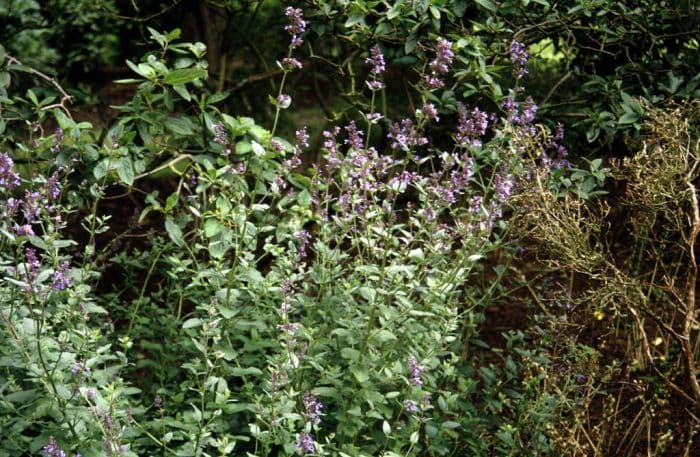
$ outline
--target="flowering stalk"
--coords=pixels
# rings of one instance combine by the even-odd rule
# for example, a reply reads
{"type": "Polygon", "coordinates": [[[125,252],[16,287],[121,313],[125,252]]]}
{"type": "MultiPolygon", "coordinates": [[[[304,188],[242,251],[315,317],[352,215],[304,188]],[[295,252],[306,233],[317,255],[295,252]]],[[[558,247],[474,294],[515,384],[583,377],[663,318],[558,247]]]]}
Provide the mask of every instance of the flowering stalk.
{"type": "Polygon", "coordinates": [[[285,14],[291,22],[284,28],[291,36],[290,44],[288,46],[287,56],[278,64],[283,71],[283,75],[275,102],[276,109],[273,124],[270,135],[274,136],[278,122],[281,109],[287,109],[291,103],[291,97],[283,92],[288,74],[295,69],[301,69],[303,66],[300,61],[292,57],[294,49],[303,43],[301,36],[306,30],[306,22],[303,16],[303,11],[299,8],[294,8],[290,6],[285,9],[285,14]]]}

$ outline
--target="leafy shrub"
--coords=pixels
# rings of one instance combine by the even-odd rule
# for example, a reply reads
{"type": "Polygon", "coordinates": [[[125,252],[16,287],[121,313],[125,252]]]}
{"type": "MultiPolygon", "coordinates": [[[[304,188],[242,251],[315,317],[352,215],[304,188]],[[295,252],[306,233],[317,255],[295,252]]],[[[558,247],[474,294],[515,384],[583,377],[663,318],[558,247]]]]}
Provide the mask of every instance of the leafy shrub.
{"type": "Polygon", "coordinates": [[[286,86],[305,64],[298,60],[308,25],[300,9],[286,8],[287,55],[280,61],[281,81],[273,98],[270,131],[248,117],[228,115],[220,106],[227,94],[210,91],[203,43],[178,43],[179,33],[148,30],[157,50],[126,64],[139,77],[119,82],[136,85],[133,99],[119,107],[118,121],[100,136],[89,123],[73,121],[65,91],[54,79],[21,64],[16,57],[2,56],[5,96],[10,105],[4,144],[12,153],[0,156],[0,186],[5,210],[2,216],[3,281],[0,287],[2,330],[0,434],[4,452],[83,455],[322,455],[557,454],[550,432],[558,414],[567,407],[567,393],[542,390],[549,359],[524,333],[512,333],[500,355],[469,353],[470,345],[489,346],[478,337],[485,310],[507,292],[501,284],[511,262],[507,244],[512,196],[520,188],[592,197],[605,176],[596,162],[586,170],[570,170],[561,127],[553,131],[535,122],[537,107],[521,86],[528,58],[521,42],[509,43],[515,87],[500,98],[493,114],[480,107],[468,108],[453,94],[439,107],[437,96],[452,77],[458,45],[438,36],[422,49],[422,68],[416,85],[421,107],[395,120],[393,110],[383,108],[387,71],[381,46],[364,48],[361,111],[321,133],[320,159],[310,167],[302,163],[312,146],[307,128],[297,128],[292,142],[276,134],[285,113],[295,103],[286,86]],[[26,99],[12,94],[15,75],[25,73],[44,81],[44,88],[26,92],[26,99]],[[500,254],[501,258],[492,270],[484,260],[500,254]]]}

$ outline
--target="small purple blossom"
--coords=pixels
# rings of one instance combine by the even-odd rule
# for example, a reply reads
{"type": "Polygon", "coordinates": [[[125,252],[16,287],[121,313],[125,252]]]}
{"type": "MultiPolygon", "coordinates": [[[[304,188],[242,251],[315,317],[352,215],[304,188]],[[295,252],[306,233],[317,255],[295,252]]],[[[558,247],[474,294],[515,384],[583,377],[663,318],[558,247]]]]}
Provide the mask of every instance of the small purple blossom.
{"type": "Polygon", "coordinates": [[[460,145],[469,145],[477,147],[482,146],[481,137],[486,133],[489,123],[488,114],[482,111],[477,107],[473,109],[471,113],[468,113],[465,106],[460,103],[458,107],[459,115],[459,123],[457,127],[457,133],[456,137],[457,141],[460,145]]]}
{"type": "Polygon", "coordinates": [[[58,171],[56,171],[48,178],[46,185],[46,189],[48,194],[50,198],[54,200],[58,198],[60,194],[61,190],[58,174],[58,171]]]}
{"type": "Polygon", "coordinates": [[[538,109],[538,107],[534,102],[531,96],[528,96],[525,101],[523,107],[522,118],[523,122],[527,124],[532,123],[535,119],[536,114],[538,109]]]}
{"type": "Polygon", "coordinates": [[[415,401],[409,399],[405,399],[403,403],[403,406],[406,411],[410,413],[414,413],[419,411],[418,405],[417,405],[415,401]]]}
{"type": "Polygon", "coordinates": [[[319,424],[321,420],[320,418],[323,405],[312,393],[306,392],[303,396],[303,402],[305,410],[304,415],[310,423],[314,425],[319,424]]]}
{"type": "Polygon", "coordinates": [[[299,449],[302,455],[309,454],[315,452],[315,443],[312,437],[307,433],[300,433],[296,444],[296,448],[299,449]]]}
{"type": "Polygon", "coordinates": [[[25,197],[22,203],[22,211],[25,218],[27,222],[31,224],[38,218],[40,210],[42,209],[41,203],[42,201],[42,196],[39,192],[33,191],[25,191],[25,197]]]}
{"type": "Polygon", "coordinates": [[[526,67],[529,57],[529,55],[525,48],[524,44],[515,40],[513,40],[510,45],[510,61],[517,67],[514,71],[515,76],[519,79],[529,72],[526,67]]]}
{"type": "Polygon", "coordinates": [[[309,136],[307,132],[307,128],[305,127],[301,129],[296,131],[295,134],[298,148],[308,148],[309,146],[309,136]]]}
{"type": "Polygon", "coordinates": [[[439,118],[437,109],[435,107],[432,103],[425,103],[421,109],[421,111],[426,118],[432,120],[436,122],[439,122],[439,118]]]}
{"type": "Polygon", "coordinates": [[[61,142],[63,141],[64,137],[64,133],[62,129],[61,128],[57,128],[55,132],[53,145],[51,148],[51,152],[56,152],[60,151],[61,147],[61,142]]]}
{"type": "Polygon", "coordinates": [[[70,286],[71,282],[70,278],[67,277],[66,274],[70,268],[69,261],[64,261],[59,267],[58,269],[54,271],[52,289],[56,291],[61,291],[70,286]]]}
{"type": "Polygon", "coordinates": [[[291,36],[291,47],[297,47],[304,43],[303,42],[299,35],[304,33],[307,25],[304,19],[302,9],[289,6],[285,10],[285,14],[290,21],[290,23],[284,28],[291,36]]]}
{"type": "Polygon", "coordinates": [[[19,174],[12,169],[14,164],[13,159],[6,153],[2,153],[4,154],[0,154],[0,188],[3,188],[9,190],[19,186],[20,184],[20,179],[19,174]]]}
{"type": "Polygon", "coordinates": [[[410,119],[405,119],[398,123],[394,123],[386,137],[392,140],[391,149],[402,149],[407,150],[414,146],[420,146],[428,143],[428,139],[420,135],[416,127],[410,119]]]}
{"type": "Polygon", "coordinates": [[[306,230],[302,229],[295,233],[295,238],[299,241],[298,254],[298,262],[306,258],[308,254],[307,249],[311,239],[311,234],[306,230]]]}
{"type": "Polygon", "coordinates": [[[444,82],[442,78],[445,74],[449,72],[449,68],[453,61],[454,54],[451,48],[453,43],[441,37],[437,38],[436,57],[429,64],[429,68],[431,69],[431,73],[425,76],[426,83],[430,89],[437,89],[444,86],[444,82]]]}
{"type": "Polygon", "coordinates": [[[378,44],[375,44],[370,51],[371,55],[364,61],[372,67],[370,71],[374,77],[381,75],[386,69],[384,56],[378,44]]]}
{"type": "Polygon", "coordinates": [[[283,69],[289,71],[295,69],[301,69],[303,68],[303,64],[297,59],[292,57],[288,57],[283,59],[281,64],[282,64],[283,69]]]}
{"type": "Polygon", "coordinates": [[[383,116],[379,113],[375,112],[370,112],[372,113],[367,113],[366,116],[367,120],[372,124],[374,124],[380,120],[383,116]]]}
{"type": "Polygon", "coordinates": [[[357,128],[355,122],[351,121],[345,128],[348,136],[344,143],[348,145],[353,149],[358,150],[363,148],[363,132],[357,128]]]}
{"type": "Polygon", "coordinates": [[[35,234],[31,225],[29,224],[23,224],[23,225],[16,227],[15,232],[17,235],[22,236],[34,236],[35,234]]]}
{"type": "Polygon", "coordinates": [[[62,450],[61,450],[53,436],[50,436],[48,443],[41,449],[45,457],[66,457],[66,453],[62,450]]]}
{"type": "Polygon", "coordinates": [[[370,80],[366,82],[366,83],[370,90],[375,91],[381,90],[385,87],[383,82],[379,80],[375,79],[370,80]]]}
{"type": "Polygon", "coordinates": [[[411,378],[410,382],[414,385],[420,387],[423,383],[420,377],[421,372],[424,370],[424,367],[418,364],[417,359],[413,356],[409,356],[408,361],[411,378]]]}
{"type": "Polygon", "coordinates": [[[231,151],[228,147],[229,140],[228,139],[228,135],[224,126],[223,123],[217,123],[213,125],[214,134],[215,132],[214,142],[220,145],[224,148],[224,155],[229,155],[231,151]]]}
{"type": "Polygon", "coordinates": [[[286,109],[290,106],[292,101],[291,97],[287,94],[280,94],[277,98],[276,100],[278,105],[280,109],[286,109]]]}
{"type": "Polygon", "coordinates": [[[284,151],[285,148],[282,142],[276,139],[271,139],[270,141],[270,145],[275,151],[279,152],[284,151]]]}
{"type": "Polygon", "coordinates": [[[286,323],[284,324],[277,324],[277,329],[285,332],[290,335],[295,335],[298,330],[300,324],[296,323],[286,323]]]}

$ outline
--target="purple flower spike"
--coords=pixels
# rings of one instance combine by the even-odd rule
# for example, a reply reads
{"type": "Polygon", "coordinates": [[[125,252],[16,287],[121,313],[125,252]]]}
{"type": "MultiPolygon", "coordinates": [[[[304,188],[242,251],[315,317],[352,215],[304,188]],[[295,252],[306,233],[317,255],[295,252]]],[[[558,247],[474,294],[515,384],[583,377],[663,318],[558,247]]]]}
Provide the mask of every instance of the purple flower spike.
{"type": "Polygon", "coordinates": [[[350,146],[352,149],[359,150],[363,148],[363,132],[357,129],[355,122],[351,121],[345,128],[348,136],[344,143],[350,146]]]}
{"type": "Polygon", "coordinates": [[[404,409],[408,412],[413,413],[420,411],[415,401],[407,399],[403,401],[403,405],[404,409]]]}
{"type": "Polygon", "coordinates": [[[383,73],[386,69],[384,56],[379,46],[376,43],[371,49],[371,57],[367,58],[365,62],[372,67],[370,71],[376,77],[383,73]]]}
{"type": "Polygon", "coordinates": [[[423,385],[420,375],[424,368],[423,366],[419,365],[415,357],[413,356],[409,356],[408,361],[409,367],[411,374],[411,384],[419,387],[423,385]]]}
{"type": "Polygon", "coordinates": [[[67,271],[71,268],[68,261],[64,261],[54,273],[53,280],[52,289],[56,291],[60,291],[64,289],[71,285],[71,280],[66,275],[67,271]]]}
{"type": "Polygon", "coordinates": [[[430,62],[429,66],[431,70],[430,74],[425,76],[426,82],[430,89],[437,89],[444,86],[444,82],[442,78],[445,74],[449,72],[449,68],[453,61],[454,54],[451,48],[453,43],[441,37],[437,39],[436,55],[435,59],[430,62]]]}
{"type": "Polygon", "coordinates": [[[309,434],[305,433],[301,433],[298,438],[296,446],[300,451],[302,455],[309,454],[315,452],[315,443],[313,439],[309,434]]]}
{"type": "Polygon", "coordinates": [[[303,396],[303,401],[305,409],[304,415],[310,423],[314,424],[319,424],[321,420],[320,418],[323,405],[312,393],[306,392],[303,396]]]}
{"type": "Polygon", "coordinates": [[[12,170],[13,166],[13,159],[6,153],[2,153],[4,154],[0,154],[0,188],[3,188],[9,190],[19,186],[20,184],[20,178],[17,172],[12,170]]]}
{"type": "Polygon", "coordinates": [[[525,48],[524,44],[513,39],[510,46],[510,59],[513,64],[516,65],[516,69],[514,71],[515,77],[520,78],[529,72],[526,67],[529,57],[529,55],[525,48]]]}
{"type": "Polygon", "coordinates": [[[299,8],[294,8],[290,6],[285,9],[285,15],[290,19],[290,25],[285,26],[285,30],[292,36],[291,41],[291,47],[297,47],[304,43],[303,42],[299,35],[303,34],[306,29],[306,22],[303,16],[303,11],[299,8]]]}

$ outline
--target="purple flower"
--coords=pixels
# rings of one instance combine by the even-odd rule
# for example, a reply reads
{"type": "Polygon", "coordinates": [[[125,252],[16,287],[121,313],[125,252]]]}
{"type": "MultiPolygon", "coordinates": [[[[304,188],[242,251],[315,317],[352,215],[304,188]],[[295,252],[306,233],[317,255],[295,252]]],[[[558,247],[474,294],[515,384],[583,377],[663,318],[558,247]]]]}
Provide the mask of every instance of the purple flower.
{"type": "Polygon", "coordinates": [[[308,392],[303,395],[303,402],[305,409],[304,415],[310,423],[315,425],[320,423],[321,419],[320,418],[323,405],[315,396],[308,392]]]}
{"type": "Polygon", "coordinates": [[[380,120],[383,116],[380,113],[374,112],[370,113],[367,113],[366,116],[367,120],[371,123],[373,124],[380,120]]]}
{"type": "Polygon", "coordinates": [[[303,148],[308,148],[309,146],[309,136],[307,132],[307,128],[305,127],[301,129],[296,131],[295,133],[297,144],[298,147],[303,148]]]}
{"type": "Polygon", "coordinates": [[[31,225],[29,224],[23,224],[25,225],[18,226],[15,230],[16,234],[20,236],[34,236],[35,234],[31,225]]]}
{"type": "Polygon", "coordinates": [[[420,411],[415,401],[409,399],[405,399],[403,403],[403,406],[406,411],[412,413],[420,411]]]}
{"type": "Polygon", "coordinates": [[[290,335],[295,335],[298,329],[299,325],[300,324],[294,323],[287,323],[283,324],[277,324],[277,326],[276,326],[278,330],[282,330],[290,335]]]}
{"type": "Polygon", "coordinates": [[[515,40],[513,40],[510,45],[510,59],[513,64],[517,67],[514,71],[515,77],[520,78],[529,72],[526,67],[529,57],[529,55],[525,48],[524,44],[515,40]]]}
{"type": "Polygon", "coordinates": [[[271,139],[270,142],[270,146],[275,150],[279,152],[283,151],[285,149],[284,146],[279,140],[275,139],[271,139]]]}
{"type": "Polygon", "coordinates": [[[63,141],[64,137],[64,133],[62,129],[61,128],[57,128],[55,132],[54,140],[54,144],[51,148],[52,152],[56,152],[60,151],[61,145],[62,140],[63,141]]]}
{"type": "Polygon", "coordinates": [[[276,100],[278,105],[281,109],[287,109],[291,104],[292,99],[291,98],[288,94],[280,94],[277,98],[276,100]]]}
{"type": "Polygon", "coordinates": [[[425,116],[428,119],[436,121],[434,122],[439,122],[439,118],[437,109],[435,107],[432,103],[425,103],[422,108],[421,111],[425,116]]]}
{"type": "Polygon", "coordinates": [[[221,145],[225,147],[228,145],[228,138],[227,133],[225,127],[222,123],[217,123],[213,125],[214,134],[215,132],[214,142],[221,145]]]}
{"type": "Polygon", "coordinates": [[[452,43],[444,38],[440,37],[437,39],[436,58],[429,63],[429,68],[431,69],[431,73],[425,76],[426,82],[430,89],[437,89],[444,86],[442,76],[449,72],[449,66],[453,63],[454,54],[451,49],[452,43]]]}
{"type": "Polygon", "coordinates": [[[358,150],[363,148],[363,132],[357,129],[355,122],[351,121],[345,128],[348,136],[344,143],[348,145],[353,149],[358,150]]]}
{"type": "Polygon", "coordinates": [[[282,63],[283,69],[288,70],[299,69],[303,68],[303,64],[297,59],[292,57],[287,57],[282,60],[282,63]]]}
{"type": "Polygon", "coordinates": [[[488,114],[482,111],[477,107],[469,114],[464,105],[460,103],[458,107],[459,115],[459,121],[456,138],[459,145],[469,145],[477,147],[482,145],[480,138],[485,134],[489,124],[488,118],[488,114]]]}
{"type": "Polygon", "coordinates": [[[42,449],[42,453],[43,451],[45,457],[66,457],[66,453],[60,449],[54,437],[50,435],[48,443],[42,449]]]}
{"type": "Polygon", "coordinates": [[[537,113],[538,107],[534,102],[531,96],[528,96],[524,103],[522,115],[522,119],[524,123],[528,124],[534,121],[536,113],[537,113]]]}
{"type": "Polygon", "coordinates": [[[313,439],[309,434],[305,433],[300,433],[296,445],[297,449],[301,451],[302,455],[309,454],[315,452],[315,443],[313,439]]]}
{"type": "Polygon", "coordinates": [[[20,178],[18,173],[12,170],[14,163],[12,159],[7,153],[2,153],[4,154],[0,154],[0,188],[3,188],[9,190],[19,186],[20,184],[20,178]]]}
{"type": "Polygon", "coordinates": [[[289,25],[285,26],[285,30],[292,36],[291,41],[291,47],[299,47],[304,41],[298,36],[305,32],[307,24],[303,16],[303,11],[299,8],[295,8],[288,6],[285,10],[285,14],[290,21],[289,25]]]}
{"type": "Polygon", "coordinates": [[[33,191],[25,191],[25,197],[22,203],[23,214],[25,218],[28,223],[33,223],[38,217],[41,207],[42,196],[39,192],[33,191]]]}
{"type": "Polygon", "coordinates": [[[61,190],[58,175],[58,171],[55,171],[47,181],[46,187],[49,197],[54,200],[58,198],[60,194],[61,190]]]}
{"type": "Polygon", "coordinates": [[[428,139],[420,135],[416,127],[410,119],[405,119],[398,123],[394,123],[386,137],[393,141],[391,145],[392,149],[402,149],[407,150],[414,146],[420,146],[428,143],[428,139]]]}
{"type": "Polygon", "coordinates": [[[372,67],[370,71],[374,77],[381,75],[386,69],[384,56],[378,44],[376,44],[370,49],[371,56],[366,59],[365,62],[372,67]]]}
{"type": "Polygon", "coordinates": [[[507,168],[503,165],[495,177],[493,186],[496,199],[501,203],[505,203],[508,199],[512,192],[514,185],[513,179],[509,176],[507,168]]]}
{"type": "Polygon", "coordinates": [[[54,271],[52,289],[56,291],[63,290],[71,284],[71,280],[66,275],[67,271],[71,268],[68,261],[64,261],[59,267],[58,269],[54,271]]]}
{"type": "Polygon", "coordinates": [[[423,366],[419,365],[415,357],[410,355],[408,359],[409,369],[411,374],[411,378],[410,382],[414,385],[419,387],[423,385],[420,375],[424,368],[423,366]]]}
{"type": "Polygon", "coordinates": [[[307,247],[311,239],[311,235],[307,230],[302,229],[295,233],[295,237],[299,242],[298,253],[298,257],[297,261],[300,261],[306,258],[308,254],[307,251],[307,247]]]}
{"type": "Polygon", "coordinates": [[[375,91],[376,91],[380,90],[384,88],[384,84],[382,81],[375,79],[371,80],[366,82],[366,83],[370,90],[375,91]]]}

